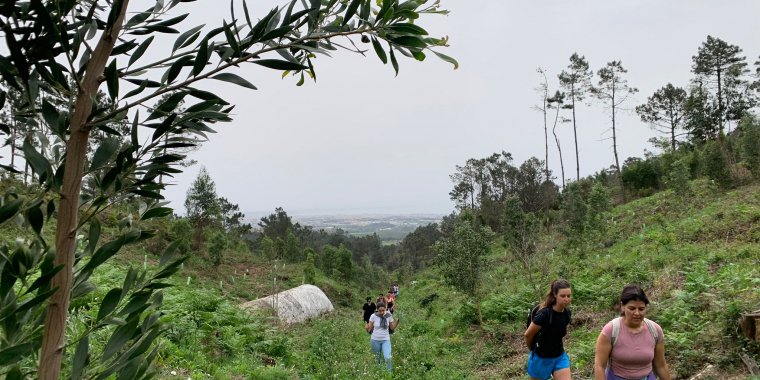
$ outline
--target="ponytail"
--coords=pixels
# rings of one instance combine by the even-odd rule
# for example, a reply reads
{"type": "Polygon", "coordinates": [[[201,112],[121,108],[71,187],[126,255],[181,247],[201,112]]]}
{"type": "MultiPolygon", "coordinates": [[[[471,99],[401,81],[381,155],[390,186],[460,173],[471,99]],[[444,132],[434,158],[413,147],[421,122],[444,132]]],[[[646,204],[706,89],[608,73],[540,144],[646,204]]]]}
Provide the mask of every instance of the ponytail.
{"type": "Polygon", "coordinates": [[[551,307],[555,305],[557,301],[556,296],[561,289],[571,288],[570,284],[567,280],[563,279],[556,279],[550,284],[548,292],[541,304],[540,308],[551,307]]]}

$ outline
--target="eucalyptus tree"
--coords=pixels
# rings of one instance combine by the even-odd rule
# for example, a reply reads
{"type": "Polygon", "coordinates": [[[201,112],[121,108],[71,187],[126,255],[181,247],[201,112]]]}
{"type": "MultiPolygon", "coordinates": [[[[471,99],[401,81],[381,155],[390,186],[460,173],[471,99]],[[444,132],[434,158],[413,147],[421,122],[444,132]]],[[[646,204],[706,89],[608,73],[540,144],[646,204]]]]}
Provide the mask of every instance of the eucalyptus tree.
{"type": "Polygon", "coordinates": [[[576,112],[577,107],[576,102],[582,101],[591,88],[591,79],[593,75],[585,56],[579,56],[578,53],[573,53],[570,58],[570,63],[567,68],[567,70],[563,70],[558,76],[560,85],[568,95],[570,99],[569,107],[572,111],[572,117],[574,138],[576,161],[576,180],[580,180],[579,161],[579,152],[577,135],[576,112]]]}
{"type": "MultiPolygon", "coordinates": [[[[19,0],[0,5],[0,25],[7,45],[0,55],[0,75],[7,85],[22,93],[29,114],[60,154],[46,157],[27,140],[22,146],[23,156],[35,174],[40,193],[30,194],[13,189],[6,190],[0,203],[0,223],[15,221],[28,228],[30,238],[17,243],[0,245],[3,335],[0,341],[0,374],[12,378],[33,375],[22,372],[19,363],[39,353],[38,378],[59,379],[63,357],[75,346],[70,373],[72,378],[95,377],[143,378],[152,376],[151,363],[158,350],[152,344],[160,332],[161,280],[179,269],[179,261],[171,259],[172,244],[160,262],[159,271],[152,276],[130,269],[122,287],[109,290],[99,307],[97,315],[70,344],[65,341],[69,311],[70,300],[96,289],[88,280],[94,271],[126,245],[151,237],[155,232],[139,229],[140,221],[173,213],[162,200],[159,176],[177,174],[183,155],[161,151],[195,145],[180,133],[211,133],[213,123],[229,121],[232,106],[216,94],[197,88],[200,81],[219,80],[256,90],[253,82],[229,71],[246,63],[294,75],[302,85],[306,76],[316,79],[317,54],[326,55],[344,46],[334,40],[360,38],[370,44],[380,60],[399,69],[396,53],[422,60],[431,52],[456,66],[456,61],[430,48],[447,45],[447,38],[431,38],[416,20],[422,15],[447,13],[437,3],[358,0],[292,0],[255,20],[243,1],[243,13],[231,6],[230,19],[207,31],[203,25],[178,28],[187,15],[170,12],[177,5],[189,6],[192,0],[159,0],[145,10],[134,11],[130,0],[61,0],[57,1],[19,0]],[[100,229],[96,216],[112,204],[137,198],[141,205],[122,220],[116,238],[99,245],[100,229]],[[92,198],[80,199],[83,178],[92,173],[97,188],[92,198]],[[112,136],[98,145],[91,158],[86,155],[95,130],[112,136]],[[175,33],[170,49],[157,48],[153,41],[175,33]],[[174,93],[147,114],[141,108],[167,93],[174,93]],[[42,232],[45,223],[55,224],[55,242],[50,242],[42,232]],[[110,333],[107,343],[91,347],[88,339],[110,333]],[[129,121],[129,136],[125,136],[112,126],[129,121]],[[97,92],[104,87],[110,106],[97,101],[97,92]],[[67,108],[57,108],[53,99],[69,99],[67,108]],[[85,237],[77,249],[77,236],[86,231],[85,237]],[[177,108],[182,100],[189,106],[184,111],[177,108]]],[[[3,168],[18,173],[14,167],[3,168]]]]}
{"type": "Polygon", "coordinates": [[[739,47],[728,43],[720,39],[708,35],[706,39],[698,49],[697,55],[692,57],[693,64],[692,69],[693,73],[706,79],[710,87],[715,89],[717,98],[717,105],[719,112],[718,126],[721,133],[724,128],[724,122],[727,118],[732,100],[742,102],[743,100],[734,96],[727,96],[727,90],[730,95],[732,89],[739,85],[738,78],[746,73],[746,58],[740,55],[743,50],[739,47]]]}
{"type": "MultiPolygon", "coordinates": [[[[617,177],[621,178],[621,168],[619,163],[619,159],[617,139],[617,133],[616,116],[620,106],[628,100],[630,96],[638,91],[637,89],[629,86],[627,81],[622,75],[628,72],[622,65],[622,61],[610,61],[605,67],[601,68],[598,72],[599,79],[598,86],[593,88],[594,95],[610,110],[611,118],[611,126],[614,158],[617,177]]],[[[622,180],[620,180],[620,185],[624,203],[626,199],[625,189],[622,180]]]]}
{"type": "Polygon", "coordinates": [[[671,150],[675,151],[676,147],[677,137],[684,126],[684,115],[687,97],[686,91],[680,87],[676,87],[669,83],[667,85],[657,90],[653,95],[648,98],[646,103],[638,106],[635,109],[642,121],[651,125],[653,129],[661,133],[668,133],[670,140],[671,150]]]}

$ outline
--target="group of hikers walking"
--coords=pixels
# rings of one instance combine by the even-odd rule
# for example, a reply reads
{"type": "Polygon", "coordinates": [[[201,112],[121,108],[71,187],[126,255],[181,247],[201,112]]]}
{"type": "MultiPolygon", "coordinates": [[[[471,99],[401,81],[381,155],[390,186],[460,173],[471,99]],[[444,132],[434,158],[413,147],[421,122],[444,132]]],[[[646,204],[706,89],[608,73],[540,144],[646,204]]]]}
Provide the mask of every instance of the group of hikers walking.
{"type": "MultiPolygon", "coordinates": [[[[637,284],[624,286],[619,299],[620,316],[608,322],[603,328],[596,341],[594,367],[594,380],[672,380],[664,355],[664,334],[662,329],[657,323],[645,318],[649,301],[644,291],[637,284]]],[[[526,370],[531,379],[544,380],[551,378],[562,380],[571,380],[570,360],[562,345],[571,319],[570,305],[572,301],[572,290],[569,281],[561,279],[552,282],[544,300],[529,312],[528,326],[524,334],[525,340],[530,352],[526,370]]]]}
{"type": "MultiPolygon", "coordinates": [[[[595,345],[594,380],[672,380],[664,354],[664,332],[658,324],[645,317],[650,301],[640,286],[631,284],[624,287],[619,298],[620,316],[610,321],[602,328],[595,345]]],[[[552,378],[559,380],[571,380],[570,361],[562,343],[573,316],[569,307],[572,302],[572,288],[567,280],[559,279],[552,282],[543,301],[530,310],[524,337],[530,352],[527,364],[527,372],[532,380],[546,380],[552,378]]],[[[398,284],[394,283],[387,294],[380,294],[374,303],[369,296],[363,308],[365,329],[370,335],[370,345],[377,362],[391,371],[391,344],[390,335],[394,333],[399,322],[393,315],[397,308],[396,300],[399,292],[398,284]]]]}
{"type": "Polygon", "coordinates": [[[377,299],[373,303],[371,297],[366,297],[366,302],[363,307],[363,318],[366,325],[365,330],[371,335],[370,339],[371,349],[375,356],[376,360],[379,364],[385,364],[388,371],[392,370],[391,359],[391,346],[390,335],[394,333],[397,327],[399,322],[398,318],[394,319],[393,314],[397,309],[396,299],[399,293],[399,284],[394,282],[387,294],[380,293],[377,299]]]}

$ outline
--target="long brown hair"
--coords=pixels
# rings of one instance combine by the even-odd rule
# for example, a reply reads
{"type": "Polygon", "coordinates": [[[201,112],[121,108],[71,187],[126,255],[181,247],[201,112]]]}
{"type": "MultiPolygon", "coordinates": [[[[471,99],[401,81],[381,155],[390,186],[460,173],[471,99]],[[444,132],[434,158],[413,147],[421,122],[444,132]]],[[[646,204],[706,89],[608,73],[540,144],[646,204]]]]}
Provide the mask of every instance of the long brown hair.
{"type": "Polygon", "coordinates": [[[558,293],[561,289],[567,289],[572,288],[570,284],[567,280],[563,279],[556,279],[550,284],[548,292],[541,304],[540,308],[551,307],[555,305],[557,300],[556,297],[558,293]]]}

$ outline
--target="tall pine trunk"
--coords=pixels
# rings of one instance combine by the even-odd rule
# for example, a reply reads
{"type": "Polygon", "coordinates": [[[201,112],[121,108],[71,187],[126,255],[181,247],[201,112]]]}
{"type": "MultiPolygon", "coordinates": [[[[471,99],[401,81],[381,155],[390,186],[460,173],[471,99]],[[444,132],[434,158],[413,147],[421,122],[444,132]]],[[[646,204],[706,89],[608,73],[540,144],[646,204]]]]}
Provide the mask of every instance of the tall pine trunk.
{"type": "Polygon", "coordinates": [[[576,115],[576,111],[575,92],[574,85],[571,91],[572,113],[573,122],[574,142],[575,146],[576,164],[576,180],[578,181],[580,180],[579,167],[579,153],[577,136],[576,115]]]}
{"type": "Polygon", "coordinates": [[[613,150],[618,180],[620,186],[623,203],[627,203],[627,198],[621,172],[621,168],[619,162],[619,157],[617,149],[616,126],[616,115],[615,92],[615,88],[613,84],[612,89],[612,99],[611,103],[612,111],[612,122],[613,144],[613,150]]]}
{"type": "Polygon", "coordinates": [[[554,136],[558,152],[561,169],[562,183],[562,188],[564,191],[566,181],[565,178],[565,174],[562,153],[561,148],[560,141],[556,133],[556,129],[560,107],[558,103],[557,108],[553,129],[552,131],[554,136]]]}

